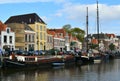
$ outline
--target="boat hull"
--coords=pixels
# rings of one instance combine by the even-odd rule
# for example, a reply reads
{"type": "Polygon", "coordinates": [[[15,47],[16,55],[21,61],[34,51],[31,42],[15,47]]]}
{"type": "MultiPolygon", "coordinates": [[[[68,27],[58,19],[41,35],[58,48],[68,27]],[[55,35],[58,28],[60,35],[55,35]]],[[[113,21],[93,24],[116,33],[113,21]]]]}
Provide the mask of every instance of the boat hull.
{"type": "Polygon", "coordinates": [[[56,58],[56,61],[52,62],[52,66],[67,66],[73,64],[75,64],[75,60],[74,56],[70,55],[66,55],[68,56],[64,56],[64,58],[56,58]]]}
{"type": "Polygon", "coordinates": [[[94,57],[82,56],[78,56],[74,58],[76,58],[76,64],[82,65],[92,63],[94,63],[94,57]]]}
{"type": "MultiPolygon", "coordinates": [[[[61,66],[59,65],[67,65],[74,64],[75,60],[74,61],[74,56],[70,55],[65,55],[64,58],[62,56],[58,57],[54,56],[47,57],[43,57],[37,58],[37,60],[36,62],[35,59],[34,60],[33,62],[33,58],[36,58],[37,57],[31,57],[27,56],[26,58],[28,59],[29,57],[29,62],[28,60],[24,61],[21,61],[16,59],[12,60],[14,59],[4,59],[3,69],[4,68],[43,68],[52,67],[53,65],[57,66],[57,65],[61,66]],[[30,59],[32,58],[32,62],[30,59]]],[[[23,55],[22,57],[24,57],[23,55]]]]}
{"type": "Polygon", "coordinates": [[[4,68],[36,68],[34,67],[38,68],[42,68],[45,67],[43,68],[47,67],[51,67],[51,62],[41,63],[43,62],[22,62],[11,60],[6,59],[4,62],[3,67],[4,68]]]}

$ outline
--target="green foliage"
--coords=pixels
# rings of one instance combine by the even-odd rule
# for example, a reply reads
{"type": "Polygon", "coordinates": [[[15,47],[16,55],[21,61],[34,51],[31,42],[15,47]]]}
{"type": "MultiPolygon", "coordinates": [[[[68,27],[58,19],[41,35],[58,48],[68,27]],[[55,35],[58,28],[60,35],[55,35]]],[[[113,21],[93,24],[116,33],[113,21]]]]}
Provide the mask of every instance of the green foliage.
{"type": "Polygon", "coordinates": [[[79,41],[83,42],[84,37],[85,33],[85,31],[77,27],[73,28],[72,27],[71,31],[74,37],[75,35],[77,37],[79,41]]]}
{"type": "Polygon", "coordinates": [[[66,25],[65,26],[64,24],[63,29],[65,29],[66,32],[78,38],[79,41],[83,42],[85,33],[86,32],[78,27],[73,28],[72,29],[70,24],[69,24],[66,25]]]}
{"type": "Polygon", "coordinates": [[[66,32],[70,34],[71,34],[71,25],[69,24],[67,24],[63,26],[63,30],[64,28],[66,32]]]}
{"type": "Polygon", "coordinates": [[[99,45],[97,44],[89,44],[90,48],[93,49],[97,48],[99,45]]]}
{"type": "Polygon", "coordinates": [[[115,46],[112,42],[109,46],[109,49],[112,50],[110,51],[115,50],[115,46]]]}
{"type": "Polygon", "coordinates": [[[70,46],[74,46],[76,43],[77,42],[72,42],[71,41],[70,46]]]}
{"type": "Polygon", "coordinates": [[[50,49],[49,52],[50,54],[55,55],[55,50],[57,53],[61,52],[57,49],[50,49]]]}

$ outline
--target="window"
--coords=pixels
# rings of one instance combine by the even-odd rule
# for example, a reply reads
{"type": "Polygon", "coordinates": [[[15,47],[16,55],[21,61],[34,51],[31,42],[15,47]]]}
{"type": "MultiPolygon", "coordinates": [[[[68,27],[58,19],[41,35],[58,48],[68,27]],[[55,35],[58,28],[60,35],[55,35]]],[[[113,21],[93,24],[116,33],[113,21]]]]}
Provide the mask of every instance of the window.
{"type": "Polygon", "coordinates": [[[32,42],[34,42],[34,33],[32,36],[32,42]]]}
{"type": "Polygon", "coordinates": [[[31,18],[29,18],[29,22],[31,23],[31,18]]]}
{"type": "Polygon", "coordinates": [[[44,32],[44,40],[46,40],[46,34],[44,32]]]}
{"type": "Polygon", "coordinates": [[[42,41],[42,32],[40,32],[40,38],[42,41]]]}
{"type": "Polygon", "coordinates": [[[25,42],[27,42],[27,34],[25,34],[25,42]]]}
{"type": "Polygon", "coordinates": [[[53,40],[53,37],[50,37],[50,41],[52,44],[53,40]]]}
{"type": "Polygon", "coordinates": [[[7,43],[7,36],[4,36],[4,43],[7,43]]]}
{"type": "Polygon", "coordinates": [[[8,29],[7,27],[7,33],[11,32],[10,31],[9,27],[8,29]]]}
{"type": "Polygon", "coordinates": [[[38,39],[38,31],[36,34],[36,38],[38,39]]]}
{"type": "Polygon", "coordinates": [[[39,30],[39,26],[37,25],[36,24],[36,29],[39,30]]]}
{"type": "Polygon", "coordinates": [[[31,44],[31,45],[34,51],[34,44],[31,44]]]}
{"type": "Polygon", "coordinates": [[[46,31],[46,26],[44,26],[44,31],[46,31]]]}
{"type": "Polygon", "coordinates": [[[62,33],[58,33],[60,34],[58,35],[62,37],[64,35],[62,33]]]}
{"type": "Polygon", "coordinates": [[[40,26],[40,31],[42,31],[42,26],[40,26]]]}
{"type": "Polygon", "coordinates": [[[29,42],[31,42],[31,35],[29,35],[29,42]]]}
{"type": "Polygon", "coordinates": [[[12,43],[12,36],[9,37],[10,43],[12,43]]]}

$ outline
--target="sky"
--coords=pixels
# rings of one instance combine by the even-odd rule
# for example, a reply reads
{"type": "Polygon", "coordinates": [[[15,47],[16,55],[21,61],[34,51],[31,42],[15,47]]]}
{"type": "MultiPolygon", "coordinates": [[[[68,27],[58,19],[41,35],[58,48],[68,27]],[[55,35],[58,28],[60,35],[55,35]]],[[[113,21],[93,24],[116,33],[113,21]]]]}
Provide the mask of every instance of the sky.
{"type": "MultiPolygon", "coordinates": [[[[88,28],[89,29],[88,33],[97,33],[97,16],[96,11],[97,9],[96,0],[0,0],[0,19],[3,23],[4,22],[11,16],[26,14],[33,13],[37,13],[47,25],[47,28],[62,28],[64,25],[69,24],[70,24],[72,28],[77,27],[86,31],[86,13],[87,13],[86,9],[88,6],[88,23],[89,21],[88,28]]],[[[120,1],[116,0],[100,0],[98,1],[99,13],[99,32],[106,33],[113,33],[119,35],[120,35],[120,1]]]]}

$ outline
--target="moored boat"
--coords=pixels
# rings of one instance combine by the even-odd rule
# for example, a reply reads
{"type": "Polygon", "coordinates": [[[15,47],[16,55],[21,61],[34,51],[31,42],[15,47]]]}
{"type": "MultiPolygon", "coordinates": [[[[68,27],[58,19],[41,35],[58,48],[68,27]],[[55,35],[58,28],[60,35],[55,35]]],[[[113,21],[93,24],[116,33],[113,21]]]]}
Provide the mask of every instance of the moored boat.
{"type": "Polygon", "coordinates": [[[102,59],[103,56],[99,53],[101,52],[97,52],[96,54],[95,52],[93,58],[94,56],[94,63],[101,63],[102,59]]]}
{"type": "Polygon", "coordinates": [[[58,55],[53,57],[57,58],[56,59],[52,64],[52,66],[61,66],[70,65],[75,63],[75,59],[74,56],[70,55],[58,55]]]}
{"type": "Polygon", "coordinates": [[[14,55],[16,56],[11,55],[9,58],[3,60],[4,64],[3,65],[4,68],[34,68],[32,67],[37,68],[41,68],[50,67],[54,64],[55,65],[60,65],[60,63],[64,64],[62,63],[68,64],[73,62],[74,61],[74,57],[71,55],[64,55],[64,57],[62,56],[57,57],[59,56],[30,56],[18,55],[14,55]]]}
{"type": "Polygon", "coordinates": [[[4,62],[3,67],[6,68],[24,68],[29,67],[27,68],[38,67],[50,67],[52,62],[54,61],[54,58],[53,57],[39,56],[29,56],[19,55],[15,55],[13,58],[12,54],[8,59],[4,59],[3,62],[4,62]]]}
{"type": "Polygon", "coordinates": [[[81,54],[83,55],[78,55],[74,58],[76,58],[76,64],[82,65],[87,64],[93,63],[94,61],[94,56],[93,58],[92,54],[86,53],[81,54]]]}

